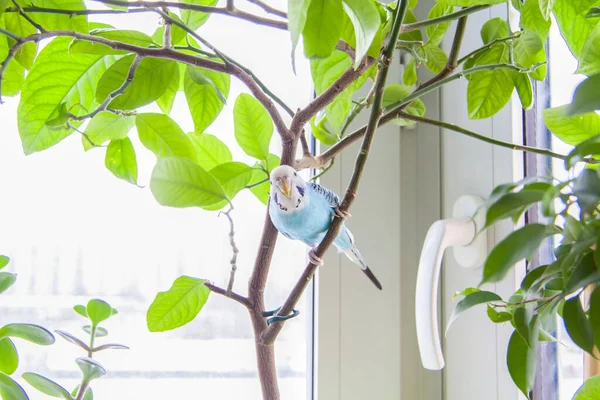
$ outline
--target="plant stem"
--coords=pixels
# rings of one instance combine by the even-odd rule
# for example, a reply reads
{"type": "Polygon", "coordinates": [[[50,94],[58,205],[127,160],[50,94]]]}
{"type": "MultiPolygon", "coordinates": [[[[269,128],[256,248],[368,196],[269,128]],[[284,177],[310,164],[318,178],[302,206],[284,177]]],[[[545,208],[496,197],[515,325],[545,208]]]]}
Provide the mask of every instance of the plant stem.
{"type": "Polygon", "coordinates": [[[547,156],[563,160],[566,160],[567,156],[563,154],[556,153],[549,150],[527,146],[501,141],[466,129],[454,124],[430,119],[409,114],[401,111],[398,116],[405,119],[430,125],[438,126],[438,127],[454,131],[473,138],[498,146],[518,151],[523,151],[547,156]]]}
{"type": "MultiPolygon", "coordinates": [[[[80,10],[58,9],[49,8],[33,6],[23,7],[23,11],[30,13],[45,13],[67,15],[73,16],[84,15],[125,14],[140,13],[153,12],[155,11],[150,9],[144,8],[133,8],[126,10],[80,10]]],[[[11,7],[6,9],[5,12],[19,12],[19,10],[11,7]]]]}
{"type": "MultiPolygon", "coordinates": [[[[163,46],[166,48],[171,48],[172,46],[171,40],[172,22],[169,20],[165,20],[164,23],[164,29],[163,46]]],[[[162,10],[165,14],[168,14],[168,10],[165,6],[162,10]]]]}
{"type": "Polygon", "coordinates": [[[287,14],[284,12],[274,8],[267,4],[259,0],[247,0],[248,2],[256,5],[263,9],[266,12],[270,14],[276,15],[283,18],[287,18],[287,14]]]}
{"type": "MultiPolygon", "coordinates": [[[[391,40],[387,43],[380,61],[378,74],[375,83],[374,99],[369,120],[364,137],[360,152],[357,156],[354,170],[343,200],[339,208],[343,213],[348,211],[355,197],[377,127],[382,116],[382,105],[384,88],[395,48],[395,39],[398,35],[408,7],[408,0],[401,0],[395,12],[391,32],[391,40]]],[[[290,314],[319,266],[309,263],[291,292],[289,296],[277,314],[278,315],[286,316],[290,314]]],[[[344,221],[342,218],[336,217],[331,223],[325,236],[314,252],[317,257],[322,257],[335,239],[344,221]]],[[[262,335],[262,342],[266,345],[272,345],[284,325],[284,320],[270,325],[262,335]]]]}
{"type": "Polygon", "coordinates": [[[461,65],[470,58],[476,55],[489,49],[495,45],[499,43],[512,41],[519,37],[521,34],[517,32],[513,35],[504,38],[496,39],[485,45],[479,48],[474,50],[458,60],[456,64],[461,65]]]}
{"type": "Polygon", "coordinates": [[[233,218],[231,217],[231,213],[233,210],[233,206],[234,205],[230,204],[230,209],[226,212],[222,212],[228,219],[230,224],[229,241],[232,248],[232,257],[230,263],[231,266],[230,277],[227,288],[227,293],[230,294],[232,293],[236,270],[237,270],[237,259],[239,251],[236,245],[235,240],[235,229],[233,218]]]}
{"type": "Polygon", "coordinates": [[[141,7],[154,9],[166,7],[167,8],[175,8],[200,12],[207,13],[221,14],[249,21],[259,25],[263,25],[283,30],[287,30],[287,22],[283,21],[274,20],[255,15],[238,9],[230,10],[226,7],[215,7],[184,3],[161,1],[148,1],[102,0],[91,0],[93,1],[108,4],[126,7],[141,7]]]}
{"type": "Polygon", "coordinates": [[[72,115],[71,118],[72,120],[81,121],[90,118],[92,118],[101,112],[105,111],[108,107],[112,100],[121,95],[122,95],[133,81],[137,70],[142,60],[141,56],[137,55],[134,59],[130,67],[127,75],[125,80],[119,88],[108,94],[107,98],[93,111],[91,113],[81,116],[76,116],[72,115]]]}
{"type": "Polygon", "coordinates": [[[430,19],[416,22],[404,25],[403,26],[400,33],[404,33],[423,28],[430,26],[452,21],[468,15],[491,7],[493,5],[480,5],[472,6],[465,8],[453,13],[430,19]]]}
{"type": "Polygon", "coordinates": [[[34,20],[29,17],[23,9],[16,1],[17,0],[12,0],[12,1],[16,8],[18,13],[33,26],[37,30],[41,32],[45,32],[46,31],[41,25],[37,24],[34,20]]]}

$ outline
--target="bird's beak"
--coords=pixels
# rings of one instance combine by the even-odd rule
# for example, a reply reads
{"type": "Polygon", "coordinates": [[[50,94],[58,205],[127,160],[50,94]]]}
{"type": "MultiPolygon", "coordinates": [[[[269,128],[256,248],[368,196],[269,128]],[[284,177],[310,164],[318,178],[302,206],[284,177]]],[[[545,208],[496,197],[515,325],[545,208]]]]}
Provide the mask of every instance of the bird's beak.
{"type": "Polygon", "coordinates": [[[289,177],[285,177],[278,183],[279,188],[284,195],[288,198],[292,197],[291,196],[291,183],[289,177]]]}

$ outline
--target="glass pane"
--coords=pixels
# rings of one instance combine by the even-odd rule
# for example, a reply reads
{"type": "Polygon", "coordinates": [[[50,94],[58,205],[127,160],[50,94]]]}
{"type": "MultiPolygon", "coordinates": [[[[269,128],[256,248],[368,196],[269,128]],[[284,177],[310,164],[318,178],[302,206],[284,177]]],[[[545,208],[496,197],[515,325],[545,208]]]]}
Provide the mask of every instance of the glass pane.
{"type": "MultiPolygon", "coordinates": [[[[194,322],[178,330],[164,333],[148,333],[145,320],[146,311],[157,292],[167,290],[176,276],[185,275],[209,279],[222,286],[226,286],[231,255],[228,220],[223,216],[197,209],[173,209],[159,206],[150,193],[148,184],[155,157],[136,143],[142,189],[118,180],[104,168],[104,148],[82,152],[81,137],[76,133],[51,150],[27,157],[22,154],[16,121],[17,98],[0,107],[1,132],[0,139],[0,252],[13,258],[9,270],[19,274],[17,284],[0,299],[0,325],[9,322],[29,322],[67,331],[85,340],[88,336],[81,330],[84,320],[72,311],[72,305],[86,303],[91,297],[101,297],[121,312],[105,324],[110,334],[97,343],[121,343],[130,346],[131,350],[116,350],[99,353],[96,358],[109,370],[109,376],[93,384],[96,399],[162,399],[194,397],[212,399],[261,399],[257,376],[251,325],[245,308],[218,295],[211,295],[205,308],[194,322]]],[[[200,30],[201,34],[225,52],[250,68],[293,109],[307,103],[311,95],[308,64],[298,57],[295,76],[291,70],[288,57],[272,53],[272,48],[290,50],[290,34],[215,15],[200,30]]],[[[312,306],[312,297],[306,296],[300,304],[301,315],[286,326],[276,345],[281,394],[284,399],[307,399],[307,377],[311,374],[309,345],[312,333],[309,311],[312,306]]],[[[82,350],[59,338],[54,346],[40,348],[18,340],[21,362],[16,378],[24,371],[34,371],[54,379],[70,390],[77,386],[79,374],[73,359],[84,355],[82,350]]],[[[236,197],[233,215],[239,256],[235,290],[245,295],[264,220],[265,207],[248,192],[236,197]]],[[[274,308],[282,303],[306,264],[306,247],[281,237],[278,242],[266,293],[267,306],[274,308]]],[[[232,147],[234,160],[253,163],[236,145],[233,133],[232,109],[238,93],[248,90],[238,81],[232,78],[232,93],[220,117],[207,131],[216,135],[232,147]]],[[[110,23],[117,27],[142,30],[152,35],[159,19],[150,13],[111,17],[110,23]]],[[[187,132],[194,128],[183,96],[180,92],[171,115],[187,132]]],[[[47,398],[31,389],[32,400],[47,398]]],[[[275,133],[272,150],[277,151],[279,144],[275,133]]],[[[154,104],[147,111],[160,111],[154,104]]]]}
{"type": "MultiPolygon", "coordinates": [[[[550,98],[552,107],[563,105],[571,102],[574,90],[584,77],[580,75],[573,75],[577,68],[577,61],[570,52],[561,36],[556,23],[554,23],[551,30],[550,39],[550,55],[549,72],[551,93],[550,98]]],[[[558,359],[558,372],[559,400],[570,400],[583,382],[583,352],[570,339],[565,329],[562,318],[558,317],[557,339],[559,343],[557,347],[558,359]]],[[[552,173],[555,178],[561,180],[568,180],[568,173],[562,161],[553,158],[552,163],[552,173]]],[[[572,147],[552,136],[552,147],[554,151],[565,154],[569,152],[572,147]]]]}

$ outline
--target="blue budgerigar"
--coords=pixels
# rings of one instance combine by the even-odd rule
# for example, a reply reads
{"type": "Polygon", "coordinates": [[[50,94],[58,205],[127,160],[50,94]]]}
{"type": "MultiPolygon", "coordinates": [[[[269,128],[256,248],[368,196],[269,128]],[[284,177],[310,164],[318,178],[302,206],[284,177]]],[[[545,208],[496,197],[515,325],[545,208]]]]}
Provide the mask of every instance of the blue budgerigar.
{"type": "MultiPolygon", "coordinates": [[[[290,239],[301,241],[310,247],[309,258],[316,265],[322,265],[323,261],[314,254],[314,250],[324,237],[335,214],[345,219],[346,215],[339,210],[340,200],[336,194],[318,184],[305,181],[291,166],[279,166],[273,170],[270,176],[271,185],[269,211],[271,220],[280,233],[290,239]]],[[[378,289],[383,288],[364,260],[356,246],[352,234],[343,224],[333,244],[360,267],[378,289]]]]}

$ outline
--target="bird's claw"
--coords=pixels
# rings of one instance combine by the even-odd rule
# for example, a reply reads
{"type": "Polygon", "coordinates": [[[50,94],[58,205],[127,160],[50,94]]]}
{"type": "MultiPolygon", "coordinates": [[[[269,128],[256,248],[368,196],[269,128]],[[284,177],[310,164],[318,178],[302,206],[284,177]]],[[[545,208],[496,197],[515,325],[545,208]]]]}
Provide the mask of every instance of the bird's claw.
{"type": "Polygon", "coordinates": [[[334,215],[340,218],[345,219],[346,219],[352,216],[351,215],[350,213],[346,211],[342,211],[339,207],[335,207],[337,208],[334,208],[334,215]]]}
{"type": "Polygon", "coordinates": [[[271,325],[272,323],[284,321],[295,317],[300,313],[299,311],[294,309],[290,315],[284,316],[280,316],[276,314],[280,311],[281,307],[278,307],[277,309],[269,311],[263,311],[262,314],[263,317],[269,317],[271,318],[267,318],[267,325],[271,325]]]}
{"type": "Polygon", "coordinates": [[[324,265],[322,258],[318,257],[315,253],[316,246],[310,250],[308,254],[310,262],[315,265],[320,267],[324,265]]]}

